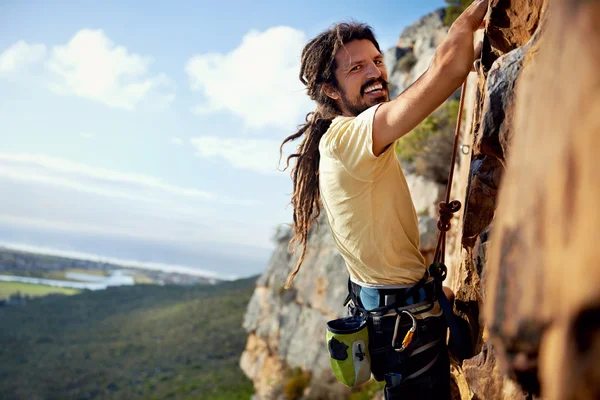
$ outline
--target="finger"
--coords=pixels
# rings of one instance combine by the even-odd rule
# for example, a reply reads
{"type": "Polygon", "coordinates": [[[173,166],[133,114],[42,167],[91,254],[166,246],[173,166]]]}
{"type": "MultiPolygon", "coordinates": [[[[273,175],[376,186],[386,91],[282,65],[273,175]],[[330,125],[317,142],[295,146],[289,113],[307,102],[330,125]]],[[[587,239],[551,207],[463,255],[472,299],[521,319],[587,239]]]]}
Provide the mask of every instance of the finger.
{"type": "Polygon", "coordinates": [[[485,26],[485,22],[484,18],[487,12],[488,6],[488,0],[476,0],[465,10],[464,14],[472,26],[474,31],[480,29],[481,29],[482,25],[485,26]]]}

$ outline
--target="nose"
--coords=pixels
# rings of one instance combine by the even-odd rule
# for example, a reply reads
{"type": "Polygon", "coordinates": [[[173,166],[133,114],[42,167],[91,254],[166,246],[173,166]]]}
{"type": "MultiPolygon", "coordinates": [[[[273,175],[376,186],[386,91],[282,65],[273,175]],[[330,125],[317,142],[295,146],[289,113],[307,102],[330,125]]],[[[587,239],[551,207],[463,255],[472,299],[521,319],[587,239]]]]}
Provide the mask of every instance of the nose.
{"type": "Polygon", "coordinates": [[[372,61],[368,64],[366,78],[369,79],[376,79],[382,76],[382,72],[376,63],[372,61]]]}

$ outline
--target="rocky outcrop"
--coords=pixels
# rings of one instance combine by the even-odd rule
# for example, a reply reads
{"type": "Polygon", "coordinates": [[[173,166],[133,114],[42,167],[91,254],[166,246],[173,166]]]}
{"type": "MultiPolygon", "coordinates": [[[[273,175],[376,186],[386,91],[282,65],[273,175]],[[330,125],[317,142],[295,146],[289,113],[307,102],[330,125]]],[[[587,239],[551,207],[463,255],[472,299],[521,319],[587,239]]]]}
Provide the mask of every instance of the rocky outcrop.
{"type": "Polygon", "coordinates": [[[503,179],[507,159],[510,155],[512,139],[515,133],[514,116],[518,98],[516,89],[519,85],[524,70],[535,56],[542,30],[537,30],[542,12],[542,1],[513,2],[491,1],[481,61],[478,65],[478,84],[472,126],[472,151],[464,199],[465,206],[462,223],[462,230],[454,247],[456,251],[454,259],[460,260],[451,282],[456,294],[455,311],[469,322],[475,340],[475,357],[464,362],[459,372],[468,383],[470,393],[462,398],[495,399],[526,399],[527,392],[506,377],[498,359],[497,349],[487,339],[485,324],[480,311],[486,300],[486,294],[480,285],[485,274],[492,234],[498,195],[503,179]]]}
{"type": "Polygon", "coordinates": [[[448,28],[443,25],[443,21],[445,14],[444,10],[440,9],[425,16],[415,23],[404,30],[400,36],[396,47],[391,48],[384,53],[384,61],[388,70],[391,98],[396,97],[416,80],[428,68],[436,49],[447,34],[448,28]]]}
{"type": "Polygon", "coordinates": [[[313,376],[327,375],[329,367],[329,357],[326,351],[324,326],[326,321],[344,313],[343,303],[347,293],[347,283],[348,275],[342,258],[336,250],[325,219],[321,217],[320,222],[311,229],[307,253],[301,272],[294,281],[294,287],[288,291],[283,288],[287,276],[296,263],[297,257],[291,257],[287,249],[287,244],[291,238],[292,233],[290,228],[284,228],[278,238],[279,243],[271,258],[267,268],[258,280],[256,289],[250,301],[244,321],[244,326],[250,335],[247,345],[240,362],[241,367],[254,383],[257,396],[261,399],[277,398],[281,390],[280,386],[286,369],[297,367],[313,372],[313,376]]]}

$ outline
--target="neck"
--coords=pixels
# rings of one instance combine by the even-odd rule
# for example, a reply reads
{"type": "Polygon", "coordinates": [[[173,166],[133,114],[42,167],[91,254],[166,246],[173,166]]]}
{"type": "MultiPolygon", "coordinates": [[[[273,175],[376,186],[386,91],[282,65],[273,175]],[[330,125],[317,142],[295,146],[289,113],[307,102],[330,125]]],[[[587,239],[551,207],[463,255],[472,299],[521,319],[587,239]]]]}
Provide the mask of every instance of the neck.
{"type": "Polygon", "coordinates": [[[349,117],[354,117],[357,116],[352,113],[342,105],[338,105],[338,107],[341,112],[340,116],[349,117]]]}

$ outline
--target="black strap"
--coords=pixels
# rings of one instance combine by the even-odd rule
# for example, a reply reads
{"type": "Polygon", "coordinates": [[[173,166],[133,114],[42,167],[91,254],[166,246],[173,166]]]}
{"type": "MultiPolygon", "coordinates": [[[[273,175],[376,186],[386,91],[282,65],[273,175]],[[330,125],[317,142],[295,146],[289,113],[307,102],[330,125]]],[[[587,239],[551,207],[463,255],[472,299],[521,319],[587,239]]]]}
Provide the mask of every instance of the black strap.
{"type": "Polygon", "coordinates": [[[451,334],[451,338],[455,345],[457,353],[456,355],[461,361],[470,357],[471,351],[470,346],[463,336],[457,323],[452,304],[448,300],[443,291],[442,283],[445,279],[447,274],[447,267],[443,264],[435,261],[429,268],[430,273],[437,282],[436,288],[440,305],[442,309],[445,320],[451,334]]]}
{"type": "Polygon", "coordinates": [[[346,306],[351,299],[355,308],[363,313],[368,313],[374,315],[385,315],[390,311],[405,306],[407,299],[416,294],[418,290],[424,286],[430,275],[427,269],[423,277],[418,282],[402,293],[402,295],[397,297],[394,303],[369,310],[366,310],[359,299],[354,292],[352,288],[351,279],[348,277],[348,295],[344,302],[346,306]]]}

